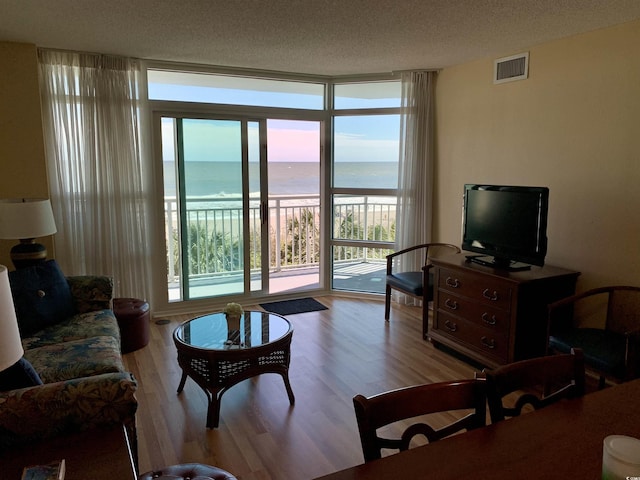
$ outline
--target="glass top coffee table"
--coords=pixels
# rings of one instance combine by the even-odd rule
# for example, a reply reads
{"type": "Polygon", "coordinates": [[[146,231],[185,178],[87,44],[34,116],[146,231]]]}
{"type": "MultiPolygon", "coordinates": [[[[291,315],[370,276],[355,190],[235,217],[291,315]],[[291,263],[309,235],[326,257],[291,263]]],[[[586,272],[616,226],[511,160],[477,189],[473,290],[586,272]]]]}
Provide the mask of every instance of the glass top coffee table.
{"type": "Polygon", "coordinates": [[[219,426],[220,403],[224,392],[241,381],[265,373],[276,373],[282,376],[291,406],[296,402],[289,380],[290,348],[293,332],[291,325],[284,317],[271,313],[256,311],[245,311],[238,324],[228,323],[224,313],[220,312],[198,317],[183,323],[176,328],[173,335],[178,355],[178,362],[183,372],[178,390],[178,394],[183,390],[187,377],[191,377],[204,391],[208,399],[207,428],[215,428],[219,426]]]}

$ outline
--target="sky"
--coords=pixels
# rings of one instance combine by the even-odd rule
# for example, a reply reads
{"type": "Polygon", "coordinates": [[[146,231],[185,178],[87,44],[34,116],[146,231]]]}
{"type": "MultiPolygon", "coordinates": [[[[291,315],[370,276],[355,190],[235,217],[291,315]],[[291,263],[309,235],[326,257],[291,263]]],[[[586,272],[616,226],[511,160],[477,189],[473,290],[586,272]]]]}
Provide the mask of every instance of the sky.
{"type": "MultiPolygon", "coordinates": [[[[188,102],[230,104],[305,109],[318,111],[323,109],[325,86],[321,83],[271,80],[178,72],[168,72],[149,70],[148,92],[150,100],[166,100],[188,102]]],[[[336,116],[334,121],[334,161],[339,162],[385,162],[398,161],[399,115],[353,116],[336,116]]],[[[240,156],[240,121],[188,120],[185,124],[185,156],[187,161],[226,161],[240,156]]],[[[268,120],[267,127],[268,158],[270,162],[319,162],[319,156],[321,123],[317,121],[268,120]]],[[[399,107],[400,82],[369,82],[361,84],[339,84],[334,87],[337,108],[399,107]]],[[[175,150],[171,121],[162,121],[163,160],[172,162],[175,150]]],[[[249,161],[258,161],[258,131],[250,127],[258,122],[250,122],[249,137],[249,161]]]]}
{"type": "MultiPolygon", "coordinates": [[[[336,162],[381,162],[398,161],[399,120],[397,115],[377,116],[335,117],[335,148],[334,153],[336,162]]],[[[184,121],[185,137],[185,161],[226,161],[240,157],[240,122],[233,120],[191,120],[184,121]]],[[[320,154],[320,135],[321,123],[317,121],[277,120],[267,120],[267,134],[268,156],[270,162],[319,162],[320,154]]],[[[174,147],[173,120],[165,118],[162,123],[163,145],[163,160],[168,161],[174,160],[174,147]]],[[[249,129],[250,161],[257,161],[258,129],[250,128],[258,124],[252,121],[249,129]]]]}

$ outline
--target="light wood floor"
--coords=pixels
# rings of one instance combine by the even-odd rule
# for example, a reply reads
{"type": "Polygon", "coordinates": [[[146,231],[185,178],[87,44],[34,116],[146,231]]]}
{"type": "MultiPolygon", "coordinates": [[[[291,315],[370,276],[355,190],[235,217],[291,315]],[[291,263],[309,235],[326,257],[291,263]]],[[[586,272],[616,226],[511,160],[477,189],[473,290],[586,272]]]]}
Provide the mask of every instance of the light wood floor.
{"type": "Polygon", "coordinates": [[[220,427],[212,430],[205,427],[207,403],[205,395],[190,378],[182,394],[175,394],[181,375],[172,338],[173,329],[180,323],[194,316],[171,317],[168,325],[158,325],[152,320],[150,344],[143,349],[124,355],[125,364],[138,380],[138,428],[140,473],[176,463],[196,462],[214,465],[229,471],[242,480],[299,480],[310,479],[362,463],[363,460],[351,398],[358,393],[367,395],[414,384],[473,377],[475,368],[439,350],[421,338],[420,309],[393,304],[390,323],[383,320],[383,301],[328,296],[317,298],[330,309],[288,316],[294,328],[290,377],[297,403],[290,407],[281,376],[269,373],[238,384],[225,393],[222,399],[220,427]]]}

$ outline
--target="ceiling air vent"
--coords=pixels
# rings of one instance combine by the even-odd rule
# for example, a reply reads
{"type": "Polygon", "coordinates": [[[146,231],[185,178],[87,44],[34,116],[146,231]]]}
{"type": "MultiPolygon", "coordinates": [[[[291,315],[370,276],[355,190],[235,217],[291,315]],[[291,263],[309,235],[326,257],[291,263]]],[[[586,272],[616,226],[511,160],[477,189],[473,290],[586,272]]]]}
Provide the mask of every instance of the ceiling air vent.
{"type": "Polygon", "coordinates": [[[528,66],[529,52],[523,53],[495,60],[494,67],[494,78],[493,83],[496,84],[512,81],[526,79],[528,76],[528,66]]]}

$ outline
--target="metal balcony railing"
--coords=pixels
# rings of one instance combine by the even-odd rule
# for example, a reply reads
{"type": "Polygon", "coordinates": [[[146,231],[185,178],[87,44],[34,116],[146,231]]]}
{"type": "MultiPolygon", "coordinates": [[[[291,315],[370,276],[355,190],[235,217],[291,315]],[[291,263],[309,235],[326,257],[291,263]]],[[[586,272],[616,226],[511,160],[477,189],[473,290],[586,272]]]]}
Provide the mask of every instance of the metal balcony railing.
{"type": "MultiPolygon", "coordinates": [[[[251,270],[259,271],[261,264],[261,224],[259,202],[250,199],[249,208],[249,241],[242,242],[242,201],[241,197],[199,197],[186,200],[187,232],[181,232],[188,245],[190,277],[211,276],[243,270],[243,248],[249,248],[251,270]]],[[[320,208],[318,195],[282,195],[269,197],[268,209],[269,221],[269,268],[273,273],[289,269],[318,266],[320,257],[320,208]]],[[[349,197],[335,199],[333,218],[333,235],[336,239],[349,241],[354,240],[389,243],[395,240],[395,204],[372,196],[349,197]]],[[[181,271],[180,262],[178,202],[175,198],[165,198],[165,223],[169,282],[177,281],[181,271]]],[[[334,262],[381,261],[390,250],[355,246],[341,246],[334,248],[334,262]]]]}

